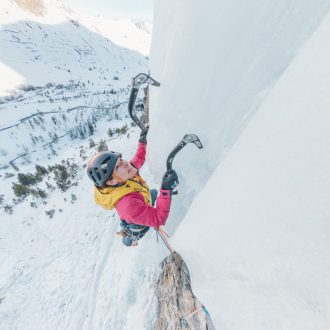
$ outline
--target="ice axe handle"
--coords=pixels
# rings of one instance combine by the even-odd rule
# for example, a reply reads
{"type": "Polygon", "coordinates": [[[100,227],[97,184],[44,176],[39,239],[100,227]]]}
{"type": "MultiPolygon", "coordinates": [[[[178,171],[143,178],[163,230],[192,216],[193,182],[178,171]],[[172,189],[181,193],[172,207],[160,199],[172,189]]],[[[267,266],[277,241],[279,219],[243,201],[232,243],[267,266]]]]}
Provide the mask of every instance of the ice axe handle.
{"type": "Polygon", "coordinates": [[[129,100],[129,102],[128,106],[130,110],[133,110],[134,104],[136,100],[138,92],[138,89],[136,88],[132,88],[129,100]]]}
{"type": "Polygon", "coordinates": [[[182,139],[179,144],[175,147],[169,155],[167,159],[167,164],[166,162],[167,169],[167,173],[169,174],[173,171],[172,167],[172,163],[176,154],[186,145],[186,141],[185,143],[182,139]]]}
{"type": "Polygon", "coordinates": [[[140,86],[144,84],[144,83],[153,85],[154,86],[160,86],[160,83],[159,83],[155,80],[149,76],[143,73],[139,73],[136,77],[132,78],[132,87],[128,104],[128,108],[131,119],[133,120],[135,124],[139,126],[142,131],[145,127],[140,118],[136,115],[135,110],[135,103],[138,93],[140,86]]]}
{"type": "Polygon", "coordinates": [[[128,108],[131,119],[133,120],[135,124],[139,126],[142,131],[145,127],[141,121],[137,116],[135,112],[135,103],[138,93],[138,88],[132,88],[129,100],[128,108]]]}
{"type": "Polygon", "coordinates": [[[197,135],[193,134],[186,134],[183,138],[173,150],[172,150],[167,159],[167,164],[166,162],[167,169],[167,173],[170,174],[172,170],[172,163],[177,153],[189,143],[193,143],[194,144],[200,149],[204,148],[203,147],[203,146],[197,135]]]}

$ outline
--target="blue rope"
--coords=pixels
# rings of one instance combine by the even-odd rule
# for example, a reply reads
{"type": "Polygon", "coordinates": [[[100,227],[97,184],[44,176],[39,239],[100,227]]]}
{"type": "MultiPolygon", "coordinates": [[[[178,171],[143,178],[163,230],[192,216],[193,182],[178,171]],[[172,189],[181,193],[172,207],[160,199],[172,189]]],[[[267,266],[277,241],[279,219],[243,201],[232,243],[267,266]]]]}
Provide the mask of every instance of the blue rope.
{"type": "Polygon", "coordinates": [[[205,306],[203,305],[202,304],[202,308],[205,313],[209,318],[210,316],[210,315],[205,306]]]}

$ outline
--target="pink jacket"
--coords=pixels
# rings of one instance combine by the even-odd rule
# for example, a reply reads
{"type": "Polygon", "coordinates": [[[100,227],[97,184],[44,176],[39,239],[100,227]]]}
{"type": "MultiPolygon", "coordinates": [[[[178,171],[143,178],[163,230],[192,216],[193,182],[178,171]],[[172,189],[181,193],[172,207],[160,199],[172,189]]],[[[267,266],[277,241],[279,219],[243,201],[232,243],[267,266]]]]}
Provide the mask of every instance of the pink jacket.
{"type": "MultiPolygon", "coordinates": [[[[157,228],[160,226],[165,224],[169,214],[171,201],[170,190],[160,190],[160,192],[156,202],[156,207],[153,207],[145,203],[144,199],[141,193],[138,192],[130,193],[126,195],[118,201],[115,207],[121,219],[122,219],[129,223],[144,225],[157,228]]],[[[146,154],[146,144],[139,143],[136,153],[130,162],[139,170],[144,163],[146,154]]]]}

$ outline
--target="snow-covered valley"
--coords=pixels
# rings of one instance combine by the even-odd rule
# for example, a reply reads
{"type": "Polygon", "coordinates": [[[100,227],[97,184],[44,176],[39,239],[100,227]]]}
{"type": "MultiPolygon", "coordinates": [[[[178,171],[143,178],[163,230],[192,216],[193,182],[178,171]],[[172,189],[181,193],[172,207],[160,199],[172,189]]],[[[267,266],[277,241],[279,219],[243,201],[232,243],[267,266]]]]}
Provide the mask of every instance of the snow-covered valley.
{"type": "MultiPolygon", "coordinates": [[[[8,0],[1,10],[1,27],[0,37],[1,59],[0,139],[1,161],[0,301],[0,329],[35,329],[150,328],[156,309],[149,298],[153,293],[152,285],[156,277],[159,262],[167,253],[160,245],[157,259],[139,257],[143,250],[124,251],[116,234],[119,224],[114,212],[106,212],[94,206],[91,185],[85,173],[86,161],[105,146],[122,151],[128,158],[132,156],[137,143],[138,132],[132,125],[126,110],[132,76],[149,70],[147,57],[150,32],[138,29],[131,21],[107,21],[108,26],[91,17],[83,19],[59,1],[43,1],[44,15],[38,15],[8,0]],[[139,316],[144,307],[147,312],[145,319],[139,316]]],[[[154,245],[156,239],[152,236],[145,239],[145,246],[154,245]]]]}

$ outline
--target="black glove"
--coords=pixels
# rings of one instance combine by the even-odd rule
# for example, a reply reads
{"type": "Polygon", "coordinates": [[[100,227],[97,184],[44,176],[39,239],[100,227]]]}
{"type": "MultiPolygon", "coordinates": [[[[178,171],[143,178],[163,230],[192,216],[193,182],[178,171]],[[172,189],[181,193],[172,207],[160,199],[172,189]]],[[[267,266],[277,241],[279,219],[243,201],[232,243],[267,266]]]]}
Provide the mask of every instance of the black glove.
{"type": "Polygon", "coordinates": [[[139,142],[144,143],[142,144],[147,144],[147,136],[149,128],[149,126],[146,127],[141,131],[140,136],[139,142]]]}
{"type": "Polygon", "coordinates": [[[179,183],[178,177],[176,171],[173,170],[169,173],[166,171],[163,177],[162,182],[161,189],[173,191],[178,185],[179,183]]]}

